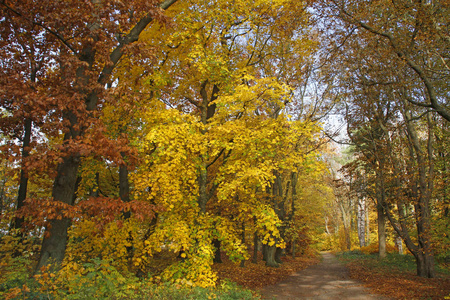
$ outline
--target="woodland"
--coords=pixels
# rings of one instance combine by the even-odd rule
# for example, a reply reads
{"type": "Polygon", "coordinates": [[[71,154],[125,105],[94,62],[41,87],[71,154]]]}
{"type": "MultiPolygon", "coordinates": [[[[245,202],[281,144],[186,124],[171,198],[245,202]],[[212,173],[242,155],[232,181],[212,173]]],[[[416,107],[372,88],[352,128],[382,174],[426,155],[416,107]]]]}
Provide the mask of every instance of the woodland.
{"type": "Polygon", "coordinates": [[[379,260],[394,252],[413,259],[417,278],[434,278],[450,267],[450,89],[450,2],[443,0],[302,0],[233,0],[0,0],[0,297],[7,299],[140,299],[166,299],[164,292],[200,288],[230,294],[222,299],[244,299],[258,296],[236,285],[247,281],[236,278],[257,264],[274,279],[283,269],[286,259],[305,266],[316,261],[317,251],[355,251],[376,256],[379,260]]]}

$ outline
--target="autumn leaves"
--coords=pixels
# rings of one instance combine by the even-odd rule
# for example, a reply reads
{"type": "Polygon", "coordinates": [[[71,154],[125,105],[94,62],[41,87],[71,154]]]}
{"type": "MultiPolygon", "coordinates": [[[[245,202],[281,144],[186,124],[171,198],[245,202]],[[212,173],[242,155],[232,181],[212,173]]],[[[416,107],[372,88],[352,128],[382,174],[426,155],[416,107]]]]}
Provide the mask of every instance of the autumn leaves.
{"type": "MultiPolygon", "coordinates": [[[[275,212],[274,205],[286,206],[296,199],[284,201],[273,196],[271,190],[276,174],[296,172],[306,160],[304,149],[317,138],[319,127],[312,122],[291,120],[286,105],[290,100],[295,86],[290,86],[288,80],[279,73],[279,64],[272,57],[288,60],[288,55],[282,56],[273,38],[277,23],[267,12],[267,3],[260,3],[251,10],[239,4],[231,10],[219,10],[208,1],[206,10],[190,9],[187,3],[179,3],[183,13],[175,15],[176,24],[157,39],[153,37],[142,40],[162,49],[157,71],[149,75],[143,88],[155,90],[158,83],[160,97],[150,101],[163,101],[167,105],[156,110],[154,104],[142,114],[143,130],[138,144],[143,163],[132,176],[136,194],[166,209],[159,213],[155,231],[148,246],[157,251],[161,244],[168,240],[172,251],[181,251],[184,259],[169,268],[165,276],[173,279],[176,273],[198,285],[209,285],[214,283],[211,266],[215,251],[225,250],[228,255],[239,260],[248,258],[245,241],[240,238],[245,227],[250,233],[259,235],[265,245],[282,247],[284,243],[279,228],[283,223],[285,216],[275,212]],[[222,249],[214,249],[213,240],[220,240],[222,249]],[[299,144],[307,146],[300,150],[299,144]]],[[[286,12],[280,5],[276,10],[281,14],[286,12]]],[[[289,185],[285,176],[283,186],[289,185]]]]}
{"type": "MultiPolygon", "coordinates": [[[[5,59],[18,55],[31,66],[22,79],[26,83],[28,74],[32,74],[34,89],[21,96],[30,106],[38,99],[44,108],[32,116],[34,133],[29,126],[17,129],[30,118],[18,116],[10,120],[15,122],[5,138],[13,144],[14,135],[33,135],[32,147],[23,142],[34,158],[41,155],[40,164],[22,165],[37,192],[28,195],[28,206],[20,210],[37,233],[41,225],[46,229],[36,272],[50,264],[62,265],[64,272],[77,274],[81,263],[96,257],[111,259],[119,270],[145,272],[152,266],[152,255],[165,249],[179,254],[179,259],[162,271],[161,278],[171,281],[183,278],[185,283],[203,286],[215,285],[215,275],[211,268],[213,258],[221,249],[237,261],[249,259],[248,247],[258,245],[247,241],[252,234],[273,250],[282,248],[295,225],[298,194],[293,192],[300,183],[294,174],[321,176],[323,170],[316,151],[319,138],[320,125],[298,113],[290,104],[303,87],[303,67],[315,50],[315,43],[300,32],[308,31],[308,15],[302,3],[290,1],[235,1],[232,6],[228,1],[164,1],[162,9],[170,8],[164,17],[155,2],[135,1],[128,3],[95,1],[78,7],[75,2],[51,3],[52,12],[30,0],[22,3],[2,3],[5,24],[2,36],[17,41],[2,53],[5,59]],[[42,73],[35,68],[35,59],[43,55],[42,73]],[[36,174],[45,174],[45,184],[37,185],[36,174]],[[58,130],[45,130],[51,122],[56,122],[58,130]],[[67,17],[71,9],[76,12],[77,20],[67,17]],[[27,52],[23,49],[35,49],[35,53],[27,52]]],[[[2,90],[4,113],[14,115],[13,108],[21,102],[15,96],[2,90]]],[[[18,65],[11,64],[10,70],[18,70],[18,65]]]]}

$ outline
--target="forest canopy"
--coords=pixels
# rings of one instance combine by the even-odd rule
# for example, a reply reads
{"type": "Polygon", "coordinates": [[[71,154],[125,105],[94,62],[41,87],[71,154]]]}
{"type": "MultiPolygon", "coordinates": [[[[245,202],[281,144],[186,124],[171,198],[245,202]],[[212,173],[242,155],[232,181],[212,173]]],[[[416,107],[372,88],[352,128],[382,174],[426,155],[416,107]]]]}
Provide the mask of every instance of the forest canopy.
{"type": "Polygon", "coordinates": [[[261,251],[267,267],[278,267],[284,255],[306,255],[316,250],[374,249],[382,258],[396,243],[398,252],[404,245],[417,261],[417,276],[435,277],[435,263],[448,262],[449,230],[449,59],[448,4],[444,1],[313,1],[267,0],[246,1],[200,0],[66,1],[2,0],[0,4],[0,135],[0,274],[0,295],[11,298],[25,293],[31,277],[39,291],[57,298],[75,297],[95,272],[104,272],[124,296],[143,278],[152,284],[170,283],[182,286],[215,287],[219,278],[212,265],[220,263],[223,255],[242,266],[248,261],[256,262],[261,251]]]}

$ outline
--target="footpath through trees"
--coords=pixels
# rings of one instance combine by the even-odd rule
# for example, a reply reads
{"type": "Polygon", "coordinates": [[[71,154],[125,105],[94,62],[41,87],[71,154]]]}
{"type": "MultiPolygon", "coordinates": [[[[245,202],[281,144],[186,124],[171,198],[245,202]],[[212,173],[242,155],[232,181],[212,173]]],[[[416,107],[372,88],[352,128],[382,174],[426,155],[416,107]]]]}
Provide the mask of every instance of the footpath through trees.
{"type": "Polygon", "coordinates": [[[263,299],[358,299],[373,300],[390,299],[385,297],[377,295],[371,295],[367,289],[362,286],[362,284],[349,278],[348,271],[331,253],[322,252],[323,262],[296,273],[291,276],[286,280],[275,285],[267,286],[260,291],[263,299]]]}

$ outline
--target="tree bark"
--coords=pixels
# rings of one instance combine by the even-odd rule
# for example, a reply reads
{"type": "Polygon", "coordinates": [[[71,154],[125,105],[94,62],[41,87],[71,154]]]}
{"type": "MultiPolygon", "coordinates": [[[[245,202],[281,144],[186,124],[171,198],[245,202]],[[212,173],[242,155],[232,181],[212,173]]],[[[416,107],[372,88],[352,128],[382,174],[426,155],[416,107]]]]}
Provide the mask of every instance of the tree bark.
{"type": "MultiPolygon", "coordinates": [[[[31,119],[27,118],[24,123],[24,132],[22,146],[22,159],[19,186],[16,209],[19,210],[24,206],[24,202],[27,195],[28,177],[27,173],[25,169],[26,168],[24,164],[27,157],[29,157],[29,152],[28,148],[30,145],[31,139],[32,123],[31,119]]],[[[17,230],[21,230],[24,221],[24,217],[15,217],[12,223],[13,223],[11,227],[17,230]]]]}
{"type": "Polygon", "coordinates": [[[386,257],[386,224],[384,210],[382,206],[383,205],[377,205],[377,214],[378,234],[378,252],[379,258],[383,258],[386,257]]]}
{"type": "Polygon", "coordinates": [[[347,250],[351,250],[350,228],[350,221],[348,220],[347,211],[345,210],[343,205],[341,201],[339,204],[339,207],[341,211],[342,218],[344,229],[344,238],[345,246],[347,250]]]}
{"type": "Polygon", "coordinates": [[[221,243],[218,239],[214,239],[212,243],[213,243],[215,250],[215,254],[213,260],[214,263],[223,263],[221,256],[221,243]]]}
{"type": "Polygon", "coordinates": [[[366,209],[365,213],[366,225],[366,245],[370,245],[370,226],[369,213],[369,209],[366,209]]]}
{"type": "MultiPolygon", "coordinates": [[[[243,222],[242,225],[241,242],[244,246],[246,244],[245,231],[245,222],[243,222]]],[[[240,267],[245,267],[245,261],[243,258],[240,263],[240,267]]]]}
{"type": "Polygon", "coordinates": [[[275,260],[275,256],[277,248],[275,245],[273,246],[264,245],[266,249],[265,250],[266,257],[266,261],[265,265],[269,267],[279,267],[279,265],[277,261],[275,260]]]}
{"type": "MultiPolygon", "coordinates": [[[[34,273],[39,272],[42,267],[53,263],[52,269],[57,269],[64,258],[67,241],[67,231],[71,223],[71,219],[67,218],[60,219],[51,219],[45,229],[45,233],[41,249],[40,257],[34,273]]],[[[77,179],[77,172],[79,167],[80,161],[79,157],[73,155],[62,159],[64,161],[58,166],[57,175],[54,181],[52,197],[55,201],[59,201],[68,205],[73,205],[77,179]]]]}
{"type": "Polygon", "coordinates": [[[358,236],[360,247],[364,247],[365,245],[365,216],[366,218],[365,209],[366,203],[365,198],[360,198],[362,199],[358,199],[357,216],[357,226],[358,236]]]}
{"type": "Polygon", "coordinates": [[[275,261],[279,264],[282,264],[283,263],[281,259],[281,257],[282,257],[284,253],[284,249],[277,247],[275,253],[275,258],[274,256],[275,261]]]}
{"type": "MultiPolygon", "coordinates": [[[[431,246],[431,230],[429,204],[432,192],[432,186],[428,182],[427,176],[428,177],[433,175],[432,167],[432,163],[428,163],[430,167],[427,173],[425,160],[416,129],[413,124],[411,115],[409,111],[405,108],[404,115],[407,121],[406,123],[407,131],[415,153],[415,157],[417,164],[419,193],[417,195],[417,200],[415,205],[414,205],[416,213],[416,226],[417,230],[419,251],[416,257],[417,263],[417,272],[418,276],[431,278],[435,277],[433,252],[431,246]]],[[[432,161],[432,149],[430,143],[428,143],[428,151],[431,156],[427,158],[432,161]]],[[[432,131],[427,133],[431,135],[432,131]]]]}
{"type": "Polygon", "coordinates": [[[377,189],[376,193],[377,209],[377,214],[378,236],[378,250],[379,258],[383,258],[386,257],[386,224],[384,208],[385,202],[384,178],[383,170],[384,166],[383,161],[379,161],[379,168],[376,172],[376,178],[377,182],[376,183],[377,189]]]}
{"type": "MultiPolygon", "coordinates": [[[[258,260],[258,238],[257,231],[255,230],[253,234],[253,252],[252,263],[254,263],[256,264],[258,260]]],[[[256,223],[257,220],[256,217],[253,217],[254,222],[256,223]]],[[[256,226],[254,227],[256,228],[256,226]]]]}

